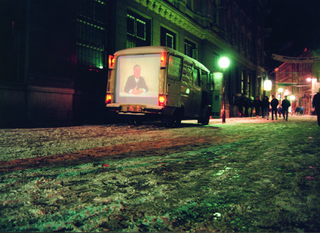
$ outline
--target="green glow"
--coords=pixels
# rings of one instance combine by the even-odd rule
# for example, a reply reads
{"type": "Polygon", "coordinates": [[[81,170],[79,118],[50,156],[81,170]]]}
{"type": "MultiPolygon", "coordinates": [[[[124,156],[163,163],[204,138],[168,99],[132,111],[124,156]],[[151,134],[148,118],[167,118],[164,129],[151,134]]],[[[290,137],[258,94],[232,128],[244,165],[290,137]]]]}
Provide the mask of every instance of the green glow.
{"type": "Polygon", "coordinates": [[[219,67],[222,68],[228,68],[230,64],[230,61],[227,57],[223,57],[219,59],[219,67]]]}

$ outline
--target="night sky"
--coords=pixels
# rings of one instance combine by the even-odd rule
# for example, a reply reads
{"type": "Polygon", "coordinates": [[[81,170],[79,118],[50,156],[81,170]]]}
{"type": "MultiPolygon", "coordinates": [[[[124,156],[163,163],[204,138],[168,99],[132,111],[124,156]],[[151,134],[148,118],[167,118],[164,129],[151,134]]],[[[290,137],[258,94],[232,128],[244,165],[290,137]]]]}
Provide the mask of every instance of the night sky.
{"type": "MultiPolygon", "coordinates": [[[[289,56],[299,56],[304,49],[305,48],[320,49],[320,0],[269,0],[268,7],[270,13],[265,16],[265,28],[272,28],[270,37],[265,39],[265,49],[267,57],[271,57],[272,53],[289,56]]],[[[277,64],[271,60],[270,68],[277,64]]]]}

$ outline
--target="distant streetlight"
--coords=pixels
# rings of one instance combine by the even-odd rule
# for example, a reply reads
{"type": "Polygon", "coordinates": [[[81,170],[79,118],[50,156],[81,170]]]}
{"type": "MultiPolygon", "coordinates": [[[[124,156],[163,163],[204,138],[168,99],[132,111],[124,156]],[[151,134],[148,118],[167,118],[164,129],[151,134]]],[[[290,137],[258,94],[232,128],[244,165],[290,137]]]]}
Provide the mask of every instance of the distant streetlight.
{"type": "Polygon", "coordinates": [[[270,80],[265,80],[264,83],[264,90],[267,91],[271,91],[272,89],[272,81],[270,80]]]}
{"type": "Polygon", "coordinates": [[[305,80],[308,82],[311,82],[312,80],[313,79],[309,77],[305,80]]]}
{"type": "MultiPolygon", "coordinates": [[[[230,60],[226,57],[221,57],[223,58],[220,58],[218,63],[220,68],[221,68],[223,72],[224,71],[228,68],[230,64],[230,60]]],[[[223,86],[223,110],[222,123],[225,123],[226,121],[225,104],[225,85],[226,81],[224,77],[223,86]]]]}

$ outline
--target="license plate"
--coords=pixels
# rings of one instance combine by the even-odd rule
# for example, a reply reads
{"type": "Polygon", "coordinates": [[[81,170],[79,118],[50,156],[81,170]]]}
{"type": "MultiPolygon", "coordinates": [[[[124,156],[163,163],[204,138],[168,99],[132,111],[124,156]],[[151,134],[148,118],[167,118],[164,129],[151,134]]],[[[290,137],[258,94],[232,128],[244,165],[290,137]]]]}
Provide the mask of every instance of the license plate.
{"type": "Polygon", "coordinates": [[[135,106],[129,105],[131,106],[123,106],[122,109],[123,112],[142,112],[142,110],[140,106],[135,106]]]}

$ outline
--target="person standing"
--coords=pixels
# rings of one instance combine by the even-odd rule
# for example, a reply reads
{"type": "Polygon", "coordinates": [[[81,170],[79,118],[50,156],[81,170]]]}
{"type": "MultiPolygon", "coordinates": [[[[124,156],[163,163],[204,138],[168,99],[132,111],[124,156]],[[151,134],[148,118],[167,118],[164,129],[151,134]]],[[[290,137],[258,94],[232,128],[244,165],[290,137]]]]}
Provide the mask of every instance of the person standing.
{"type": "Polygon", "coordinates": [[[314,95],[312,105],[315,109],[317,116],[317,122],[320,127],[320,88],[318,93],[314,95]]]}
{"type": "Polygon", "coordinates": [[[291,105],[289,99],[288,101],[287,96],[285,96],[285,98],[282,102],[283,116],[283,120],[284,118],[287,122],[288,118],[288,109],[291,105]]]}
{"type": "Polygon", "coordinates": [[[258,117],[259,119],[261,104],[261,100],[260,102],[259,96],[256,96],[255,100],[253,102],[253,106],[255,109],[257,119],[258,117]]]}
{"type": "Polygon", "coordinates": [[[282,108],[279,102],[278,111],[279,117],[281,117],[282,112],[282,108]]]}
{"type": "Polygon", "coordinates": [[[274,114],[275,116],[276,121],[277,119],[277,107],[279,103],[278,99],[274,97],[276,96],[272,95],[271,107],[272,109],[272,120],[274,120],[274,114]]]}
{"type": "Polygon", "coordinates": [[[267,121],[269,118],[269,114],[270,104],[268,96],[265,96],[263,100],[262,101],[262,111],[263,117],[262,117],[263,119],[266,115],[267,121]]]}
{"type": "Polygon", "coordinates": [[[249,117],[249,100],[247,96],[245,94],[243,97],[243,102],[244,104],[243,105],[245,109],[245,117],[249,117]]]}
{"type": "Polygon", "coordinates": [[[249,98],[249,107],[251,111],[250,112],[250,117],[254,116],[253,115],[253,107],[254,109],[253,104],[254,97],[251,96],[247,98],[249,98]]]}
{"type": "Polygon", "coordinates": [[[239,116],[242,117],[243,117],[243,96],[237,96],[236,99],[236,105],[238,108],[239,116]]]}

